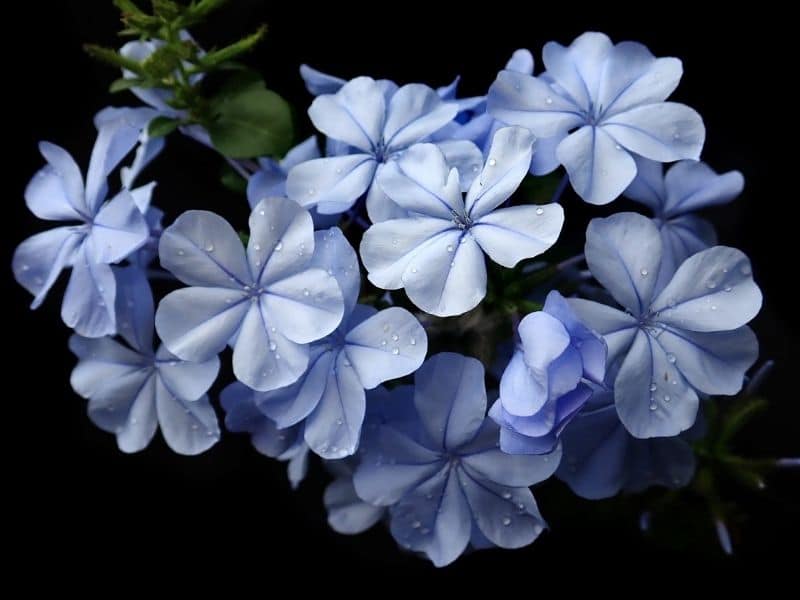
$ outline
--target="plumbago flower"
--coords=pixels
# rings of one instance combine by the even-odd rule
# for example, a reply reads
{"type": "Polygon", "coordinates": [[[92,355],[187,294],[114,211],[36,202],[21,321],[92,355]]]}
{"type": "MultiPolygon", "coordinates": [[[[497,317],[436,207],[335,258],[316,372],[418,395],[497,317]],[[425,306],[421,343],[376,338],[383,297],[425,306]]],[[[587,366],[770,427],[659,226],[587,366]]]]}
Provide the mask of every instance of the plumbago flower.
{"type": "Polygon", "coordinates": [[[226,414],[225,425],[229,431],[250,433],[251,441],[256,450],[266,456],[287,462],[287,473],[292,488],[296,489],[307,474],[309,448],[303,438],[301,425],[285,429],[278,429],[274,421],[265,416],[258,407],[257,400],[260,394],[239,382],[234,382],[224,388],[220,396],[220,402],[226,414]]]}
{"type": "Polygon", "coordinates": [[[357,495],[374,506],[389,506],[392,536],[405,548],[423,553],[437,566],[444,566],[455,560],[471,542],[477,549],[493,546],[516,548],[529,544],[538,537],[545,525],[528,486],[543,480],[553,473],[560,459],[560,449],[546,456],[508,455],[498,449],[498,426],[486,417],[486,395],[483,366],[478,360],[453,353],[441,353],[430,358],[416,373],[412,416],[401,420],[396,427],[391,421],[379,427],[371,443],[367,444],[353,480],[357,495]]]}
{"type": "Polygon", "coordinates": [[[138,452],[148,445],[159,426],[166,442],[177,453],[191,455],[202,453],[219,440],[220,433],[216,415],[206,393],[216,378],[219,368],[219,360],[215,355],[205,362],[193,363],[180,360],[162,345],[155,352],[153,348],[153,320],[154,306],[150,287],[142,271],[134,266],[118,270],[117,316],[120,334],[129,347],[109,337],[91,339],[75,335],[70,340],[70,349],[81,359],[71,374],[71,384],[76,393],[89,400],[88,413],[91,420],[100,428],[116,435],[119,448],[125,452],[138,452]]]}
{"type": "Polygon", "coordinates": [[[662,263],[662,237],[650,219],[634,213],[618,213],[608,218],[592,220],[587,228],[585,254],[591,273],[626,311],[587,300],[569,299],[570,305],[580,318],[603,336],[608,346],[608,371],[618,371],[614,380],[615,405],[621,421],[631,434],[640,438],[673,436],[693,426],[698,408],[698,393],[732,395],[741,389],[745,371],[754,363],[758,353],[757,338],[746,325],[758,312],[763,298],[752,278],[750,262],[742,252],[734,248],[716,246],[692,255],[674,271],[664,273],[665,286],[659,288],[657,279],[662,263]]]}
{"type": "MultiPolygon", "coordinates": [[[[346,83],[334,94],[324,94],[314,99],[308,113],[316,128],[332,139],[341,143],[340,155],[307,161],[290,170],[286,185],[288,196],[304,206],[315,206],[320,214],[334,214],[346,211],[365,193],[368,214],[374,223],[405,214],[391,202],[374,183],[378,174],[411,145],[422,141],[454,119],[459,109],[456,103],[442,102],[434,90],[422,84],[409,84],[398,88],[389,82],[378,82],[368,77],[359,77],[346,83]]],[[[451,165],[458,165],[466,174],[480,162],[480,150],[470,142],[458,140],[441,145],[451,165]]]]}
{"type": "Polygon", "coordinates": [[[677,87],[682,74],[682,62],[675,58],[655,58],[645,46],[634,42],[622,42],[614,45],[605,34],[590,32],[579,36],[568,48],[552,41],[543,48],[544,74],[534,77],[508,70],[500,72],[488,95],[488,112],[503,122],[529,128],[539,138],[553,138],[542,149],[555,149],[556,161],[566,168],[572,188],[586,201],[593,204],[606,204],[620,195],[636,176],[637,168],[632,153],[661,162],[699,158],[705,137],[703,121],[694,110],[682,104],[664,101],[677,87]]]}
{"type": "Polygon", "coordinates": [[[514,267],[521,259],[534,257],[548,249],[556,240],[563,224],[563,209],[557,204],[542,206],[518,206],[496,210],[516,189],[529,169],[534,137],[524,128],[513,127],[499,130],[495,136],[489,156],[480,174],[473,182],[464,200],[461,194],[458,171],[448,168],[445,158],[435,146],[428,144],[415,145],[382,172],[378,182],[393,201],[409,212],[410,216],[375,224],[365,232],[359,249],[370,281],[385,290],[404,288],[411,301],[426,312],[439,316],[459,315],[474,308],[486,294],[486,270],[484,252],[504,267],[514,267]]]}
{"type": "Polygon", "coordinates": [[[359,291],[360,279],[355,252],[338,229],[334,228],[324,232],[317,232],[316,248],[320,248],[318,262],[337,277],[344,297],[345,313],[340,326],[331,335],[311,344],[308,370],[291,386],[255,395],[255,405],[281,429],[303,423],[303,437],[314,452],[324,458],[335,459],[351,455],[357,450],[366,409],[366,389],[371,389],[383,382],[412,373],[422,364],[427,350],[427,337],[425,331],[413,315],[404,309],[393,307],[380,311],[368,306],[356,304],[359,291]]]}
{"type": "MultiPolygon", "coordinates": [[[[655,213],[653,218],[660,231],[662,239],[662,273],[672,272],[688,257],[715,244],[717,239],[713,225],[700,217],[688,213],[710,206],[728,203],[740,194],[744,185],[744,178],[738,170],[719,175],[703,162],[681,161],[672,166],[665,175],[660,163],[637,157],[637,176],[623,194],[649,207],[655,213]]],[[[667,283],[659,279],[660,284],[667,283]]]]}
{"type": "Polygon", "coordinates": [[[521,321],[518,328],[520,345],[503,373],[500,384],[500,397],[491,408],[489,416],[501,426],[500,446],[503,451],[513,454],[542,454],[551,452],[557,443],[561,432],[593,394],[589,382],[601,384],[605,375],[606,357],[606,343],[578,319],[558,291],[550,291],[542,311],[531,313],[521,321]]]}
{"type": "Polygon", "coordinates": [[[87,337],[100,337],[116,332],[115,304],[116,284],[110,264],[120,262],[144,244],[148,237],[148,226],[131,192],[124,188],[106,203],[107,187],[106,178],[137,142],[142,125],[125,118],[107,120],[100,127],[90,161],[85,185],[80,169],[72,157],[62,148],[48,142],[40,142],[39,149],[48,164],[35,175],[25,190],[26,204],[33,214],[42,219],[74,223],[32,236],[19,245],[14,254],[12,265],[16,280],[35,296],[31,308],[38,308],[63,269],[71,265],[72,271],[63,301],[61,314],[63,321],[81,335],[87,337]]]}
{"type": "Polygon", "coordinates": [[[314,265],[315,241],[312,221],[308,212],[287,198],[268,198],[257,204],[249,219],[250,235],[246,251],[236,232],[224,219],[208,211],[189,211],[182,214],[161,236],[159,251],[161,264],[190,287],[171,292],[160,302],[156,315],[156,328],[166,347],[183,360],[204,361],[218,354],[229,342],[233,347],[233,371],[238,379],[252,388],[263,391],[275,389],[293,383],[305,372],[309,362],[309,344],[331,333],[340,323],[344,309],[341,290],[335,278],[314,265]]]}
{"type": "Polygon", "coordinates": [[[672,488],[683,487],[691,481],[695,471],[695,458],[691,445],[680,436],[645,439],[638,439],[630,434],[621,423],[614,405],[613,391],[597,390],[580,414],[568,425],[561,436],[563,451],[562,460],[556,473],[557,477],[567,483],[574,493],[588,499],[599,499],[611,497],[623,490],[630,492],[639,492],[656,485],[672,488]]]}

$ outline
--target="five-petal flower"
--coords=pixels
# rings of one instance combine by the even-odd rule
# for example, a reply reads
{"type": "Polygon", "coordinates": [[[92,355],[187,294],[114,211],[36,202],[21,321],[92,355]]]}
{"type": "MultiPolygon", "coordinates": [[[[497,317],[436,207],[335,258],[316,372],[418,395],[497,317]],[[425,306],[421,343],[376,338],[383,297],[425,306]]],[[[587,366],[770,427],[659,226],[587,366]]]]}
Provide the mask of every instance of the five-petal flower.
{"type": "Polygon", "coordinates": [[[427,312],[439,316],[459,315],[474,308],[486,294],[486,269],[484,252],[504,267],[512,267],[522,259],[534,257],[548,249],[557,239],[564,221],[563,210],[559,204],[518,206],[496,210],[516,189],[528,171],[533,149],[533,137],[525,128],[507,127],[496,133],[485,165],[463,200],[456,169],[449,170],[445,159],[437,147],[429,144],[415,145],[382,172],[379,183],[390,198],[409,213],[408,217],[375,224],[365,232],[359,249],[371,283],[385,289],[404,288],[413,303],[427,312]]]}

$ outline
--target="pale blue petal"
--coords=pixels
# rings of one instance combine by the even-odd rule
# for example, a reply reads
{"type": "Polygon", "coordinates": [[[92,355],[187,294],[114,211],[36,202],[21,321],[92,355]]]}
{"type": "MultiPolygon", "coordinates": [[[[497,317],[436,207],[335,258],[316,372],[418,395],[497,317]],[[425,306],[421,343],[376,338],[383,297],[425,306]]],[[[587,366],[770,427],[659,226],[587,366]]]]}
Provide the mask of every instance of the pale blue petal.
{"type": "Polygon", "coordinates": [[[383,310],[362,322],[346,334],[344,352],[348,361],[365,389],[371,389],[383,382],[410,374],[417,370],[423,361],[427,352],[427,336],[423,327],[411,313],[401,307],[392,307],[383,310]]]}
{"type": "Polygon", "coordinates": [[[637,172],[635,178],[623,193],[624,196],[648,206],[656,216],[662,216],[667,196],[667,191],[665,186],[662,163],[641,157],[635,157],[637,172]]]}
{"type": "Polygon", "coordinates": [[[117,290],[115,304],[117,331],[133,348],[146,355],[151,355],[153,351],[154,305],[152,291],[144,270],[134,266],[119,268],[114,271],[117,284],[117,290]]]}
{"type": "Polygon", "coordinates": [[[160,428],[167,445],[178,454],[194,456],[203,452],[218,442],[220,438],[220,430],[216,414],[207,395],[193,401],[186,401],[173,395],[160,378],[156,378],[156,406],[160,428]]]}
{"type": "Polygon", "coordinates": [[[222,351],[230,339],[238,330],[250,305],[247,296],[241,291],[219,288],[190,287],[173,291],[160,301],[155,318],[156,330],[167,348],[175,355],[185,360],[198,361],[205,361],[222,351]]]}
{"type": "Polygon", "coordinates": [[[585,122],[585,118],[576,104],[555,91],[545,80],[509,70],[499,72],[495,82],[491,85],[487,98],[487,112],[501,122],[524,127],[532,131],[537,137],[546,138],[563,134],[585,122]]]}
{"type": "Polygon", "coordinates": [[[312,135],[289,150],[280,163],[280,168],[286,173],[293,167],[310,160],[318,158],[321,156],[316,136],[312,135]]]}
{"type": "Polygon", "coordinates": [[[122,166],[120,170],[120,178],[123,186],[129,188],[133,186],[134,182],[139,175],[161,152],[165,146],[166,142],[166,137],[149,138],[146,127],[141,132],[139,139],[139,144],[135,151],[134,158],[129,167],[122,166]]]}
{"type": "Polygon", "coordinates": [[[507,127],[497,131],[493,137],[487,160],[481,172],[473,182],[466,196],[466,211],[473,220],[477,220],[486,215],[508,199],[516,190],[529,170],[533,149],[534,137],[528,130],[520,127],[507,127]]]}
{"type": "Polygon", "coordinates": [[[286,191],[289,198],[304,206],[317,206],[319,211],[324,214],[334,214],[346,211],[365,193],[373,181],[377,165],[375,159],[369,154],[347,154],[349,155],[315,159],[298,165],[290,169],[286,182],[286,191]]]}
{"type": "MultiPolygon", "coordinates": [[[[90,219],[92,214],[86,205],[83,179],[80,169],[70,154],[60,146],[47,142],[39,142],[39,151],[48,163],[52,170],[50,172],[60,180],[60,192],[73,209],[85,219],[90,219]]],[[[29,208],[36,214],[30,204],[29,208]]],[[[48,189],[52,189],[51,185],[47,185],[48,189]]],[[[62,209],[65,214],[67,209],[62,209]]]]}
{"type": "Polygon", "coordinates": [[[570,307],[574,310],[578,317],[594,331],[602,335],[608,350],[607,361],[608,366],[614,364],[620,355],[626,352],[633,340],[639,325],[637,319],[625,312],[593,301],[575,298],[569,298],[568,302],[570,307]]]}
{"type": "Polygon", "coordinates": [[[606,61],[595,104],[603,109],[606,115],[613,115],[627,110],[636,106],[662,102],[675,90],[682,76],[682,62],[676,58],[655,58],[645,46],[639,43],[627,41],[619,43],[612,48],[606,61]]]}
{"type": "Polygon", "coordinates": [[[106,178],[138,142],[140,133],[145,124],[126,117],[116,119],[100,124],[96,141],[91,156],[87,173],[85,195],[87,208],[90,214],[95,214],[105,198],[107,190],[106,178]]]}
{"type": "Polygon", "coordinates": [[[570,335],[572,344],[579,350],[583,364],[584,376],[598,384],[602,384],[605,374],[605,368],[607,351],[605,343],[578,317],[568,301],[556,289],[547,294],[543,311],[553,316],[561,322],[570,335]]]}
{"type": "Polygon", "coordinates": [[[190,362],[180,360],[172,354],[162,345],[156,354],[156,365],[162,383],[170,393],[182,400],[195,401],[206,393],[216,379],[220,366],[219,358],[215,356],[205,362],[190,362]]]}
{"type": "Polygon", "coordinates": [[[349,315],[357,302],[360,289],[361,279],[357,255],[347,239],[338,227],[332,227],[328,229],[314,232],[314,247],[312,259],[308,264],[308,268],[321,269],[335,278],[342,293],[344,305],[344,315],[349,315]]]}
{"type": "MultiPolygon", "coordinates": [[[[526,364],[524,354],[520,352],[515,352],[503,373],[500,384],[500,396],[504,408],[512,414],[526,415],[532,415],[542,408],[548,399],[546,372],[541,371],[535,372],[526,364]]],[[[505,418],[497,422],[505,425],[505,418]]]]}
{"type": "Polygon", "coordinates": [[[699,404],[698,396],[686,381],[660,344],[643,331],[639,331],[617,375],[614,386],[615,402],[620,419],[633,437],[644,438],[674,436],[688,429],[694,424],[699,404]],[[650,390],[655,385],[655,391],[650,390]]]}
{"type": "Polygon", "coordinates": [[[142,213],[137,206],[131,193],[123,190],[101,208],[95,218],[89,237],[94,253],[94,259],[99,262],[108,263],[115,263],[125,258],[145,244],[149,235],[149,228],[142,213]]]}
{"type": "Polygon", "coordinates": [[[358,77],[346,83],[334,94],[318,96],[313,102],[308,111],[309,116],[317,129],[333,139],[342,141],[365,152],[373,152],[382,136],[386,109],[383,91],[380,85],[369,77],[358,77]]]}
{"type": "Polygon", "coordinates": [[[701,117],[694,109],[682,104],[670,102],[664,102],[636,107],[609,117],[602,122],[601,129],[628,150],[653,160],[668,162],[683,159],[698,159],[705,139],[705,128],[701,117]]]}
{"type": "Polygon", "coordinates": [[[614,46],[606,34],[595,32],[586,32],[575,39],[569,47],[565,47],[555,42],[549,42],[543,46],[543,61],[549,75],[564,89],[575,102],[585,110],[589,109],[593,101],[597,98],[607,59],[612,54],[614,46]]]}
{"type": "Polygon", "coordinates": [[[403,287],[403,275],[417,252],[425,248],[428,242],[439,242],[440,234],[446,233],[450,236],[449,230],[456,231],[453,222],[432,218],[417,217],[408,219],[397,219],[374,224],[364,234],[359,248],[362,261],[368,272],[368,278],[376,286],[385,289],[397,289],[403,287]]]}
{"type": "Polygon", "coordinates": [[[656,288],[659,292],[667,285],[679,266],[689,257],[716,244],[717,238],[713,225],[707,221],[692,214],[684,215],[661,222],[660,229],[663,250],[658,282],[656,288]]]}
{"type": "Polygon", "coordinates": [[[516,49],[513,53],[511,57],[505,65],[505,69],[529,75],[532,75],[534,67],[534,58],[530,51],[526,49],[516,49]]]}
{"type": "Polygon", "coordinates": [[[71,262],[76,249],[80,248],[85,235],[71,227],[59,227],[32,236],[23,241],[15,250],[12,261],[12,268],[16,281],[35,296],[31,304],[32,309],[38,308],[44,300],[48,292],[64,268],[71,262]]]}
{"type": "Polygon", "coordinates": [[[446,352],[431,356],[417,372],[415,378],[416,385],[414,402],[422,423],[430,437],[444,450],[454,450],[471,440],[476,434],[484,419],[486,411],[486,395],[483,365],[476,359],[458,354],[446,352]]]}
{"type": "Polygon", "coordinates": [[[447,467],[420,485],[391,508],[391,532],[396,541],[405,548],[425,553],[435,566],[440,567],[451,563],[464,551],[470,539],[472,520],[469,506],[459,484],[457,474],[447,467]]]}
{"type": "Polygon", "coordinates": [[[554,171],[560,166],[560,162],[556,154],[557,148],[561,141],[566,137],[567,133],[556,135],[544,138],[537,138],[534,147],[534,151],[531,163],[530,172],[532,175],[539,176],[546,175],[554,171]]]}
{"type": "Polygon", "coordinates": [[[452,316],[462,314],[474,308],[485,297],[487,278],[484,254],[471,233],[452,228],[426,243],[417,250],[408,262],[406,269],[402,276],[403,285],[410,300],[421,309],[436,316],[452,316]]]}
{"type": "Polygon", "coordinates": [[[451,171],[440,149],[432,144],[416,144],[405,152],[398,160],[389,162],[380,172],[377,182],[389,198],[399,206],[409,212],[441,219],[452,220],[454,211],[461,215],[464,210],[458,172],[454,167],[451,171]]]}
{"type": "MultiPolygon", "coordinates": [[[[516,432],[512,428],[497,421],[496,416],[490,413],[491,417],[501,424],[500,437],[500,447],[503,452],[514,455],[547,455],[553,452],[558,442],[557,438],[554,434],[540,437],[529,437],[516,432]]],[[[499,402],[494,405],[499,406],[499,402]]]]}
{"type": "Polygon", "coordinates": [[[343,353],[339,353],[331,370],[329,371],[325,390],[317,406],[305,421],[304,439],[311,449],[317,454],[327,459],[337,459],[355,454],[358,445],[366,409],[366,401],[364,388],[355,372],[347,364],[347,360],[343,353]]]}
{"type": "Polygon", "coordinates": [[[458,170],[461,191],[466,192],[479,172],[483,162],[483,156],[480,149],[475,143],[466,139],[452,139],[450,140],[438,141],[436,145],[442,153],[449,168],[454,168],[458,170]]]}
{"type": "Polygon", "coordinates": [[[300,74],[309,93],[315,96],[326,94],[333,94],[339,91],[346,81],[342,79],[319,71],[303,63],[300,67],[300,74]]]}
{"type": "Polygon", "coordinates": [[[67,326],[72,328],[80,335],[87,337],[98,337],[115,334],[116,330],[115,305],[116,283],[112,268],[108,265],[95,262],[90,251],[85,242],[77,253],[67,288],[64,295],[61,312],[62,319],[67,326]]]}
{"type": "Polygon", "coordinates": [[[750,321],[760,310],[762,299],[761,291],[753,280],[750,262],[740,250],[723,246],[716,246],[693,255],[680,266],[670,282],[653,302],[652,310],[659,313],[658,320],[678,328],[696,331],[720,331],[736,329],[750,321]]]}
{"type": "Polygon", "coordinates": [[[441,128],[455,117],[458,112],[458,105],[450,102],[443,102],[432,88],[422,84],[408,84],[399,88],[392,96],[386,112],[386,121],[383,133],[386,148],[388,152],[393,152],[403,149],[416,142],[421,141],[441,128]]]}
{"type": "Polygon", "coordinates": [[[374,223],[378,223],[389,220],[405,218],[409,216],[408,212],[400,207],[389,198],[377,182],[380,174],[386,166],[386,163],[380,163],[376,168],[374,180],[367,191],[366,202],[367,214],[370,220],[374,223]]]}
{"type": "Polygon", "coordinates": [[[634,213],[618,213],[604,219],[593,219],[587,228],[585,251],[586,259],[593,276],[606,288],[619,303],[637,316],[645,314],[649,309],[653,297],[662,255],[661,239],[656,227],[650,219],[634,213]]]}
{"type": "Polygon", "coordinates": [[[142,186],[128,190],[133,199],[134,203],[141,213],[145,216],[145,220],[147,220],[147,214],[151,205],[152,193],[156,185],[156,182],[151,182],[142,186]]]}
{"type": "Polygon", "coordinates": [[[458,479],[478,528],[493,543],[504,548],[520,548],[533,542],[544,529],[545,523],[539,512],[531,492],[527,487],[507,488],[501,485],[476,477],[468,468],[458,469],[458,479]]]}
{"type": "Polygon", "coordinates": [[[347,535],[352,535],[364,532],[382,519],[386,508],[371,505],[360,499],[356,493],[351,478],[340,478],[335,480],[326,487],[323,497],[323,501],[328,514],[328,523],[334,531],[347,535]]]}
{"type": "MultiPolygon", "coordinates": [[[[308,469],[309,447],[301,439],[296,445],[296,449],[292,450],[292,456],[288,457],[287,472],[287,477],[293,490],[296,490],[305,478],[307,474],[308,469]]],[[[281,456],[281,461],[285,458],[281,456]]]]}
{"type": "Polygon", "coordinates": [[[249,220],[250,235],[247,247],[247,258],[253,278],[260,286],[267,286],[272,282],[279,280],[296,272],[308,263],[314,250],[314,236],[313,223],[309,213],[296,203],[284,198],[268,198],[259,202],[252,211],[249,220]]]}
{"type": "MultiPolygon", "coordinates": [[[[26,187],[24,194],[26,204],[30,211],[40,219],[64,221],[62,220],[73,220],[77,221],[84,220],[85,216],[80,213],[81,204],[74,202],[68,195],[67,182],[52,165],[46,165],[35,174],[26,187]]],[[[82,181],[79,180],[81,186],[78,190],[82,195],[82,181]]],[[[80,171],[76,174],[80,178],[80,171]]]]}
{"type": "Polygon", "coordinates": [[[269,159],[265,160],[261,159],[261,169],[255,173],[248,179],[246,191],[248,202],[252,210],[261,200],[272,197],[287,197],[286,186],[287,174],[280,169],[276,162],[269,159]],[[270,165],[264,165],[269,161],[270,165]]]}
{"type": "MultiPolygon", "coordinates": [[[[153,107],[170,115],[177,112],[166,103],[171,99],[172,95],[171,91],[161,88],[149,88],[133,87],[129,90],[143,102],[153,107]]],[[[120,54],[128,58],[138,61],[143,61],[158,48],[164,45],[161,40],[135,40],[126,43],[119,50],[120,54]]],[[[126,78],[132,78],[136,76],[130,71],[123,70],[123,76],[126,78]]]]}
{"type": "Polygon", "coordinates": [[[742,192],[744,185],[743,175],[738,171],[731,171],[719,175],[704,163],[692,161],[681,161],[670,168],[665,177],[665,183],[667,190],[667,194],[664,211],[666,215],[675,215],[696,210],[710,206],[728,203],[742,192]]]}
{"type": "Polygon", "coordinates": [[[70,338],[69,345],[70,349],[80,360],[70,375],[70,384],[75,392],[85,398],[89,398],[93,396],[103,388],[122,378],[138,373],[143,376],[148,369],[149,363],[148,358],[127,348],[110,338],[106,337],[89,339],[74,335],[70,338]]]}
{"type": "Polygon", "coordinates": [[[234,347],[233,358],[233,370],[236,378],[255,390],[264,391],[272,390],[286,386],[296,381],[305,371],[308,365],[309,351],[306,345],[296,343],[285,336],[280,329],[273,331],[273,322],[277,323],[277,315],[272,314],[264,296],[260,302],[243,302],[249,307],[241,323],[234,347]]]}
{"type": "MultiPolygon", "coordinates": [[[[741,390],[746,372],[754,363],[758,356],[758,340],[749,327],[741,327],[732,331],[701,333],[668,329],[664,330],[658,337],[658,342],[664,350],[675,358],[675,365],[691,385],[698,390],[707,394],[718,394],[733,395],[741,390]]],[[[667,393],[670,386],[665,386],[667,393]]]]}
{"type": "Polygon", "coordinates": [[[508,268],[512,268],[521,260],[537,256],[551,247],[559,237],[564,221],[564,212],[562,206],[556,203],[543,206],[516,206],[494,211],[480,218],[471,229],[472,234],[485,253],[495,262],[508,268]]]}
{"type": "Polygon", "coordinates": [[[106,431],[116,434],[118,447],[124,452],[129,453],[137,452],[147,447],[155,433],[158,423],[155,404],[155,393],[156,379],[151,372],[142,371],[113,381],[96,392],[91,398],[88,405],[88,415],[94,424],[106,431]]]}
{"type": "Polygon", "coordinates": [[[572,187],[581,198],[590,204],[603,205],[615,200],[628,186],[636,175],[636,165],[630,154],[611,137],[605,127],[598,127],[587,125],[566,137],[558,146],[556,152],[558,159],[566,168],[572,187]]]}
{"type": "Polygon", "coordinates": [[[242,243],[237,233],[225,219],[209,211],[190,210],[180,215],[173,224],[164,230],[159,243],[159,253],[161,264],[187,285],[193,285],[225,287],[240,289],[245,285],[251,284],[253,280],[249,270],[242,243]]]}

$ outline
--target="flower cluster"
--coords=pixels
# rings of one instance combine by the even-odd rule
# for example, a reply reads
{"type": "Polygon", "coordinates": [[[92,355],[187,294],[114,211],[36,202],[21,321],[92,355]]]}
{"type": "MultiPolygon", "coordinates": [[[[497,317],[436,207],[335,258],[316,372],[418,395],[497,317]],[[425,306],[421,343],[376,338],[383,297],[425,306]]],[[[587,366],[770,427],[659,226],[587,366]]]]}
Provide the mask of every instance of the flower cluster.
{"type": "MultiPolygon", "coordinates": [[[[613,43],[602,33],[585,33],[566,47],[551,41],[543,49],[544,70],[535,76],[532,53],[518,49],[483,97],[457,98],[457,81],[440,88],[359,77],[347,81],[303,66],[300,71],[313,98],[307,115],[325,141],[309,138],[285,154],[231,158],[230,135],[199,117],[175,90],[139,83],[170,42],[156,38],[128,43],[121,49],[124,85],[148,106],[104,109],[95,120],[98,133],[85,178],[68,152],[49,142],[39,144],[46,163],[25,189],[26,206],[39,218],[69,223],[26,239],[13,255],[14,276],[40,306],[62,269],[71,269],[61,317],[75,331],[69,347],[79,359],[70,380],[98,427],[115,435],[122,452],[137,452],[148,446],[158,428],[174,452],[193,455],[212,448],[221,435],[213,402],[219,398],[228,431],[249,433],[258,452],[288,462],[292,486],[301,484],[310,457],[320,456],[335,478],[323,495],[332,528],[351,535],[384,520],[399,546],[424,555],[438,566],[449,564],[468,548],[516,548],[532,543],[546,527],[529,487],[556,474],[578,495],[595,499],[656,485],[679,487],[692,480],[696,460],[689,444],[702,398],[738,393],[759,352],[755,335],[746,325],[760,310],[761,296],[744,253],[716,243],[714,229],[694,211],[733,200],[744,187],[741,173],[718,174],[699,160],[706,132],[697,111],[666,100],[679,84],[683,66],[677,58],[656,58],[638,42],[613,43]],[[221,152],[242,179],[251,211],[248,230],[210,211],[188,210],[162,227],[163,212],[149,203],[155,186],[133,183],[164,146],[163,124],[221,152]],[[582,254],[557,264],[550,252],[566,222],[560,199],[567,182],[587,204],[607,204],[623,194],[652,210],[652,218],[626,211],[590,221],[582,254]],[[564,166],[565,176],[553,197],[530,197],[520,186],[564,166]],[[216,389],[221,358],[230,360],[235,381],[216,389]],[[155,301],[148,279],[171,279],[174,288],[155,301]],[[109,174],[126,161],[117,187],[109,194],[109,174]],[[480,351],[462,343],[469,333],[482,338],[480,351]]],[[[212,62],[187,32],[176,39],[200,65],[212,62]]],[[[202,68],[180,88],[185,95],[202,77],[202,68]]]]}

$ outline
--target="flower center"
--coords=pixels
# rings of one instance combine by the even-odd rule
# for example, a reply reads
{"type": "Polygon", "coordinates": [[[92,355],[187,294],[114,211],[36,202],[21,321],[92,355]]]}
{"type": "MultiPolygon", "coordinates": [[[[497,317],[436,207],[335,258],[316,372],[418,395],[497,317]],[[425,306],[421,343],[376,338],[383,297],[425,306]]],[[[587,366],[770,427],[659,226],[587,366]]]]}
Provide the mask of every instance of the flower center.
{"type": "Polygon", "coordinates": [[[464,230],[468,229],[472,226],[473,222],[471,218],[467,215],[461,214],[454,210],[451,210],[452,220],[453,222],[459,229],[464,230]]]}

